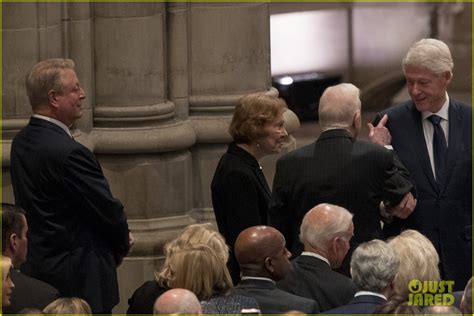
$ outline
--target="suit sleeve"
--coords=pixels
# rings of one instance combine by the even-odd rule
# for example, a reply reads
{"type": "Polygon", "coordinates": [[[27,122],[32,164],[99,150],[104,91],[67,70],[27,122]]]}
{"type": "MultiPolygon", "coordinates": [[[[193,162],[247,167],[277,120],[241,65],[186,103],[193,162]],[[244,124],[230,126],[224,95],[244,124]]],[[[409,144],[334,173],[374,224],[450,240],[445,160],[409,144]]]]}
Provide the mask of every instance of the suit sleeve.
{"type": "Polygon", "coordinates": [[[380,112],[376,114],[372,121],[372,123],[375,127],[378,124],[382,117],[382,115],[380,112]]]}
{"type": "Polygon", "coordinates": [[[101,168],[95,157],[90,151],[85,148],[78,148],[69,154],[64,164],[64,181],[75,201],[74,202],[78,209],[83,210],[89,221],[100,232],[104,239],[108,241],[117,256],[125,256],[129,250],[128,231],[128,226],[122,203],[113,197],[107,181],[104,176],[101,168]]]}
{"type": "Polygon", "coordinates": [[[411,179],[408,171],[403,165],[400,161],[397,155],[391,150],[387,150],[389,154],[387,166],[385,170],[385,174],[383,196],[383,201],[388,203],[393,206],[398,205],[407,193],[412,192],[415,197],[416,195],[415,187],[411,179]]]}
{"type": "Polygon", "coordinates": [[[263,222],[261,218],[258,203],[258,194],[256,186],[257,184],[254,178],[243,172],[233,172],[228,175],[225,184],[226,187],[219,190],[219,197],[222,207],[225,211],[227,226],[228,231],[224,233],[228,244],[233,245],[240,232],[245,229],[252,226],[259,225],[263,222]]]}
{"type": "Polygon", "coordinates": [[[270,224],[282,233],[286,240],[287,248],[291,249],[293,241],[293,235],[291,221],[291,213],[288,206],[288,190],[286,186],[286,182],[287,180],[284,174],[284,167],[282,161],[278,159],[273,183],[272,194],[269,211],[270,224]]]}

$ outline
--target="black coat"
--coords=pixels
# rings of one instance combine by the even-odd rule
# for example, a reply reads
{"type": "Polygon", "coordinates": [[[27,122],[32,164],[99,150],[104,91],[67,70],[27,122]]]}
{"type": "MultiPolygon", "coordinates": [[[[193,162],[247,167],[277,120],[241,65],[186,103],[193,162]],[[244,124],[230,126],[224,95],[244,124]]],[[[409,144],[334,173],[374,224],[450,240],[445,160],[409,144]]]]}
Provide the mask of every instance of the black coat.
{"type": "Polygon", "coordinates": [[[127,315],[146,314],[153,314],[153,309],[154,303],[158,297],[169,289],[168,287],[162,287],[159,283],[154,280],[149,280],[151,281],[147,281],[134,291],[133,295],[128,300],[129,307],[127,311],[127,315]]]}
{"type": "Polygon", "coordinates": [[[59,293],[57,289],[46,283],[28,276],[16,270],[12,269],[10,275],[11,279],[15,286],[12,291],[11,300],[11,304],[2,308],[2,312],[5,314],[16,314],[24,308],[35,308],[42,310],[50,303],[59,297],[59,293]]]}
{"type": "Polygon", "coordinates": [[[380,297],[373,295],[361,295],[356,297],[355,297],[346,305],[324,312],[324,314],[373,314],[381,305],[385,304],[386,300],[380,297]]]}
{"type": "Polygon", "coordinates": [[[340,129],[324,131],[316,142],[296,150],[285,155],[278,160],[273,185],[272,199],[270,207],[270,220],[272,225],[282,232],[286,239],[288,247],[294,256],[300,255],[303,248],[298,238],[300,225],[305,214],[316,205],[322,203],[328,203],[341,206],[353,213],[354,235],[351,241],[351,251],[360,243],[376,238],[383,239],[379,206],[382,200],[397,205],[407,193],[411,191],[414,187],[406,170],[398,161],[391,150],[386,149],[382,146],[362,141],[354,140],[347,130],[340,129]]]}
{"type": "Polygon", "coordinates": [[[236,143],[230,143],[227,151],[220,160],[215,171],[211,186],[213,207],[219,231],[224,237],[231,250],[231,255],[229,261],[229,265],[234,282],[237,280],[240,270],[233,254],[233,250],[234,244],[240,232],[249,227],[257,225],[266,225],[268,221],[268,208],[271,195],[268,185],[259,164],[255,158],[246,151],[237,146],[236,143]]]}
{"type": "Polygon", "coordinates": [[[262,314],[266,314],[283,313],[292,310],[296,310],[301,311],[307,314],[315,314],[319,313],[319,305],[313,300],[295,295],[277,288],[271,281],[264,280],[248,279],[247,280],[243,280],[231,290],[231,294],[252,297],[258,302],[262,314]]]}
{"type": "Polygon", "coordinates": [[[305,255],[301,255],[292,261],[292,269],[288,275],[277,284],[278,287],[293,294],[315,300],[318,304],[321,312],[346,304],[349,302],[356,292],[355,286],[351,279],[339,273],[332,270],[327,263],[320,259],[315,257],[305,255]]]}
{"type": "Polygon", "coordinates": [[[13,140],[11,152],[11,174],[15,203],[25,210],[29,226],[27,262],[22,266],[22,272],[52,285],[57,288],[62,296],[76,296],[85,299],[90,305],[93,312],[109,311],[119,302],[117,275],[116,271],[118,260],[128,252],[128,226],[122,204],[112,196],[108,183],[95,156],[85,147],[71,138],[65,131],[55,124],[32,116],[29,123],[13,140]]]}
{"type": "Polygon", "coordinates": [[[388,117],[387,127],[391,134],[393,148],[410,173],[416,185],[418,193],[416,210],[405,220],[396,220],[390,225],[386,226],[386,230],[389,235],[397,234],[402,229],[415,229],[429,238],[439,253],[444,280],[455,280],[454,290],[462,290],[471,276],[472,258],[472,106],[450,99],[448,113],[449,133],[446,174],[440,187],[437,186],[432,170],[422,127],[422,117],[412,101],[390,108],[375,117],[376,122],[386,113],[388,117]]]}

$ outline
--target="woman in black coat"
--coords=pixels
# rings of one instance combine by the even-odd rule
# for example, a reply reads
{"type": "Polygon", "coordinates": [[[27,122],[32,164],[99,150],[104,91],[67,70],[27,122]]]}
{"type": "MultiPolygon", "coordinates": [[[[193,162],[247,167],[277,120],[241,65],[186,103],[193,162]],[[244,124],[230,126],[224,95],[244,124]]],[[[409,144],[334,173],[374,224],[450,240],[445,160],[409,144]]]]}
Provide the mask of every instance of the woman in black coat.
{"type": "Polygon", "coordinates": [[[243,97],[237,105],[229,128],[229,132],[234,140],[228,147],[227,151],[220,160],[216,169],[211,186],[213,207],[219,231],[224,237],[231,250],[231,254],[228,266],[235,285],[240,279],[240,270],[233,254],[233,247],[238,234],[246,228],[257,225],[265,225],[268,221],[268,209],[271,196],[270,190],[258,161],[266,155],[280,153],[287,136],[284,126],[283,114],[286,109],[286,105],[283,99],[262,93],[254,93],[243,97]]]}

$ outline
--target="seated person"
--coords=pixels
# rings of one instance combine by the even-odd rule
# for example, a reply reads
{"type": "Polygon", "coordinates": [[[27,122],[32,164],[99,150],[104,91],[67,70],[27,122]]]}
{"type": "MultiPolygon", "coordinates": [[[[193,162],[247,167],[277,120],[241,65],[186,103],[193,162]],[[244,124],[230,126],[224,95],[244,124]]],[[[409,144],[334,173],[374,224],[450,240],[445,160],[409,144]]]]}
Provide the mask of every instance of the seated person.
{"type": "Polygon", "coordinates": [[[19,271],[20,266],[26,261],[27,253],[27,238],[28,226],[24,211],[20,207],[10,204],[2,203],[2,255],[11,259],[13,266],[10,276],[15,285],[15,289],[11,296],[11,304],[3,309],[3,313],[8,314],[15,314],[25,308],[33,308],[41,310],[51,302],[59,297],[59,291],[52,286],[42,281],[33,278],[24,274],[19,271]]]}
{"type": "Polygon", "coordinates": [[[202,303],[204,313],[227,313],[236,314],[240,313],[241,309],[258,308],[257,302],[247,297],[240,297],[229,295],[229,291],[232,287],[232,281],[226,265],[229,255],[228,247],[222,235],[211,228],[210,224],[195,224],[187,227],[182,234],[165,246],[166,259],[161,271],[156,274],[156,280],[145,282],[141,287],[137,289],[129,300],[129,308],[126,314],[152,314],[155,301],[158,297],[169,289],[178,288],[186,289],[194,293],[202,303]]]}
{"type": "Polygon", "coordinates": [[[327,314],[371,314],[381,305],[385,303],[392,293],[392,287],[394,279],[399,267],[399,260],[392,248],[386,242],[379,240],[373,240],[360,244],[353,253],[350,264],[350,269],[353,281],[358,291],[347,305],[341,306],[324,313],[327,314]]]}
{"type": "Polygon", "coordinates": [[[422,282],[429,281],[440,281],[439,262],[439,256],[430,240],[425,236],[415,230],[405,230],[393,238],[387,241],[399,258],[400,264],[399,270],[394,280],[394,293],[402,297],[405,301],[409,301],[409,282],[415,279],[422,282]]]}
{"type": "Polygon", "coordinates": [[[472,315],[472,280],[473,278],[471,277],[468,282],[464,290],[461,301],[460,306],[460,308],[463,313],[464,314],[468,315],[472,315]]]}
{"type": "Polygon", "coordinates": [[[43,311],[46,314],[61,315],[65,314],[86,315],[92,315],[91,308],[88,303],[84,300],[80,298],[76,297],[62,297],[55,300],[45,307],[43,311]]]}
{"type": "Polygon", "coordinates": [[[286,277],[277,284],[279,288],[297,295],[315,300],[318,304],[321,312],[349,303],[356,291],[355,286],[351,279],[333,270],[340,267],[350,247],[349,243],[353,235],[354,227],[352,220],[352,214],[342,207],[330,204],[319,204],[309,211],[304,217],[300,229],[300,238],[304,246],[304,252],[292,261],[292,269],[286,277]]]}
{"type": "Polygon", "coordinates": [[[277,288],[275,283],[287,275],[291,267],[289,260],[291,253],[285,248],[285,240],[283,236],[279,231],[272,227],[266,226],[254,226],[244,230],[239,234],[235,244],[235,254],[242,273],[242,278],[240,283],[236,287],[231,290],[231,293],[255,298],[259,305],[262,314],[283,313],[292,310],[298,310],[308,314],[312,314],[319,313],[318,304],[313,300],[297,296],[277,288]]]}
{"type": "Polygon", "coordinates": [[[169,290],[164,293],[155,301],[154,308],[154,314],[202,314],[202,309],[198,299],[194,293],[190,291],[185,289],[180,289],[178,288],[169,290]]]}

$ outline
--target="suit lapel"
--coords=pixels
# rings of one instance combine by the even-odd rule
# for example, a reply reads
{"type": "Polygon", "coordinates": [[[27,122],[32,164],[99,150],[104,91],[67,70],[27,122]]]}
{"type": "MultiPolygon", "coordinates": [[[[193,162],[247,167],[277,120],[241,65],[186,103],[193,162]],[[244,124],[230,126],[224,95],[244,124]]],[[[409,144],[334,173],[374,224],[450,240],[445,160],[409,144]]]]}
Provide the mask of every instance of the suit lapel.
{"type": "Polygon", "coordinates": [[[436,192],[440,192],[438,186],[434,177],[428,152],[423,130],[421,113],[417,110],[414,104],[412,102],[411,107],[411,117],[413,121],[409,126],[411,126],[415,129],[408,134],[413,135],[414,138],[415,150],[419,152],[418,159],[420,164],[420,168],[422,169],[429,181],[431,185],[436,192]]]}
{"type": "Polygon", "coordinates": [[[452,169],[458,159],[458,155],[463,149],[459,147],[464,143],[463,136],[463,130],[465,127],[463,124],[463,118],[458,108],[457,104],[450,100],[450,103],[448,111],[449,127],[449,137],[447,159],[446,165],[447,167],[445,176],[442,184],[441,189],[443,189],[449,181],[452,174],[452,169]]]}

